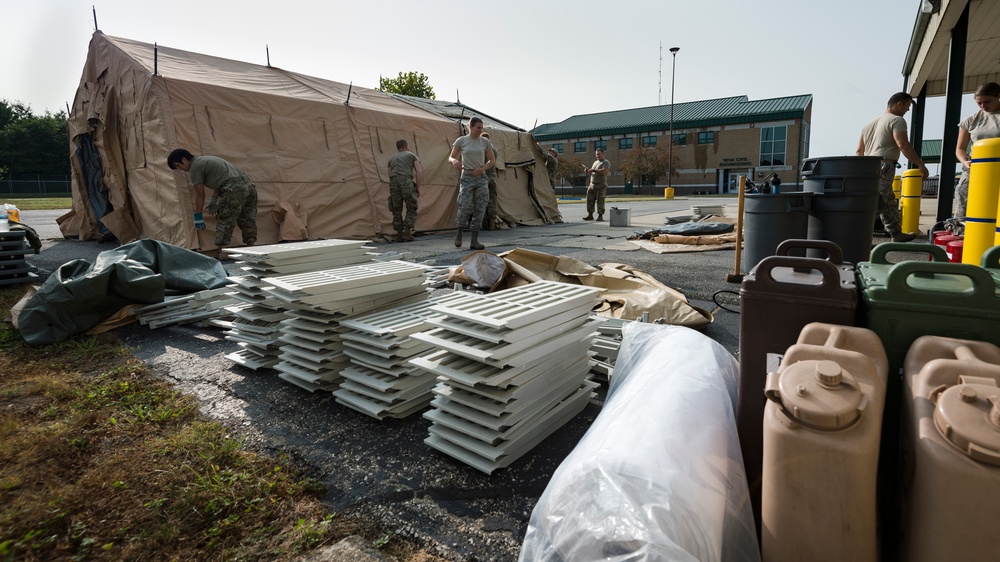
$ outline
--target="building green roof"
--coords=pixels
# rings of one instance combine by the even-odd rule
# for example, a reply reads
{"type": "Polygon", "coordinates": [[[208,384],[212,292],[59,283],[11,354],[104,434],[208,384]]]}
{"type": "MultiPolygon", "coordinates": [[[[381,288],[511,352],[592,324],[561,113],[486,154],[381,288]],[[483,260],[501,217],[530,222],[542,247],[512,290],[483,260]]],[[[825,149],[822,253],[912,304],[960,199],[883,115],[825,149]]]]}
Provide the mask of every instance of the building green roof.
{"type": "MultiPolygon", "coordinates": [[[[812,99],[812,94],[750,101],[746,95],[710,100],[674,104],[673,129],[684,129],[788,119],[802,118],[812,99]]],[[[532,132],[536,140],[542,141],[606,135],[620,135],[670,129],[670,105],[658,105],[649,107],[573,116],[561,122],[539,125],[532,132]]]]}

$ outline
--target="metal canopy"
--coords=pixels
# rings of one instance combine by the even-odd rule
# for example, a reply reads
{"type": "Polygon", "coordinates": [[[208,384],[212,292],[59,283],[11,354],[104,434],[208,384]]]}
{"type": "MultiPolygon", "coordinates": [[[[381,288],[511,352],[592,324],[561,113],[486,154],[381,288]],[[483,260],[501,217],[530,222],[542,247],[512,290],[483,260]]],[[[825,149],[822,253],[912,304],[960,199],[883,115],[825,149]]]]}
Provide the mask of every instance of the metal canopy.
{"type": "Polygon", "coordinates": [[[979,84],[986,82],[1000,82],[1000,3],[990,0],[937,0],[929,4],[939,6],[938,13],[926,13],[918,11],[905,61],[902,69],[907,92],[916,97],[926,85],[924,94],[928,97],[944,96],[946,92],[951,34],[959,20],[965,7],[969,5],[968,29],[965,51],[965,65],[963,76],[962,93],[972,93],[979,84]]]}

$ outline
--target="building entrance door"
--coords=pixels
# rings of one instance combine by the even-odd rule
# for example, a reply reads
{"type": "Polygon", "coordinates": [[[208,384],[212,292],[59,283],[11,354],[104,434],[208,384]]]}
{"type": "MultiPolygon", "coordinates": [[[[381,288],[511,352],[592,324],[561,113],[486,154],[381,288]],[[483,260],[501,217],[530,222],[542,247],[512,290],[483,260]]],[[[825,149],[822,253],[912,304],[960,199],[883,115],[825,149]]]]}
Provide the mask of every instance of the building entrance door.
{"type": "Polygon", "coordinates": [[[725,169],[725,180],[724,184],[726,193],[737,194],[739,189],[739,175],[745,175],[751,178],[751,174],[747,170],[739,169],[725,169]]]}

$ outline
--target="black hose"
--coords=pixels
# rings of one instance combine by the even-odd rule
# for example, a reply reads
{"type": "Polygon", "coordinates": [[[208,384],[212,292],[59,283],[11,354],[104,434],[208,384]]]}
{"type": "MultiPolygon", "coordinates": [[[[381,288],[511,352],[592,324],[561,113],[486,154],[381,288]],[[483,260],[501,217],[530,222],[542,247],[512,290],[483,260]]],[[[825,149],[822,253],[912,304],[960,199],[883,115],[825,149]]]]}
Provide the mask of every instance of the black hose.
{"type": "Polygon", "coordinates": [[[737,296],[737,303],[739,300],[739,293],[735,291],[729,290],[719,290],[713,294],[712,299],[717,307],[732,313],[740,314],[740,310],[736,310],[729,308],[718,300],[719,295],[724,294],[729,294],[737,296]]]}

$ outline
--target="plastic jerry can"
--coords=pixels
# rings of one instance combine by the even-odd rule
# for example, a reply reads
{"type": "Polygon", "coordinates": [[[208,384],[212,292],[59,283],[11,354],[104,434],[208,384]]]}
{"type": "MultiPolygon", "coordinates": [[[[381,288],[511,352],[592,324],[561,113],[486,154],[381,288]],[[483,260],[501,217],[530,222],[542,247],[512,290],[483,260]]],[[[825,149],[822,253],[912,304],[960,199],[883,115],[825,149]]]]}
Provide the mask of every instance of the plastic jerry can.
{"type": "Polygon", "coordinates": [[[778,372],[768,374],[765,392],[767,399],[763,424],[762,531],[762,560],[774,562],[823,561],[875,561],[879,559],[876,492],[880,435],[888,366],[879,337],[867,329],[817,324],[806,327],[799,342],[822,341],[822,344],[798,343],[788,349],[778,372]]]}
{"type": "Polygon", "coordinates": [[[756,525],[760,529],[760,516],[762,449],[762,423],[766,399],[763,392],[767,373],[777,369],[779,358],[797,339],[804,326],[814,322],[854,326],[859,298],[854,279],[853,267],[840,261],[840,255],[839,251],[831,253],[831,260],[784,255],[769,256],[761,260],[757,266],[742,282],[740,292],[741,303],[739,353],[740,374],[737,402],[737,426],[756,525]]]}
{"type": "Polygon", "coordinates": [[[996,560],[1000,551],[1000,533],[995,532],[1000,516],[1000,357],[1000,348],[990,343],[933,336],[916,339],[907,354],[904,370],[905,389],[903,429],[903,503],[902,560],[915,562],[949,560],[996,560]]]}

